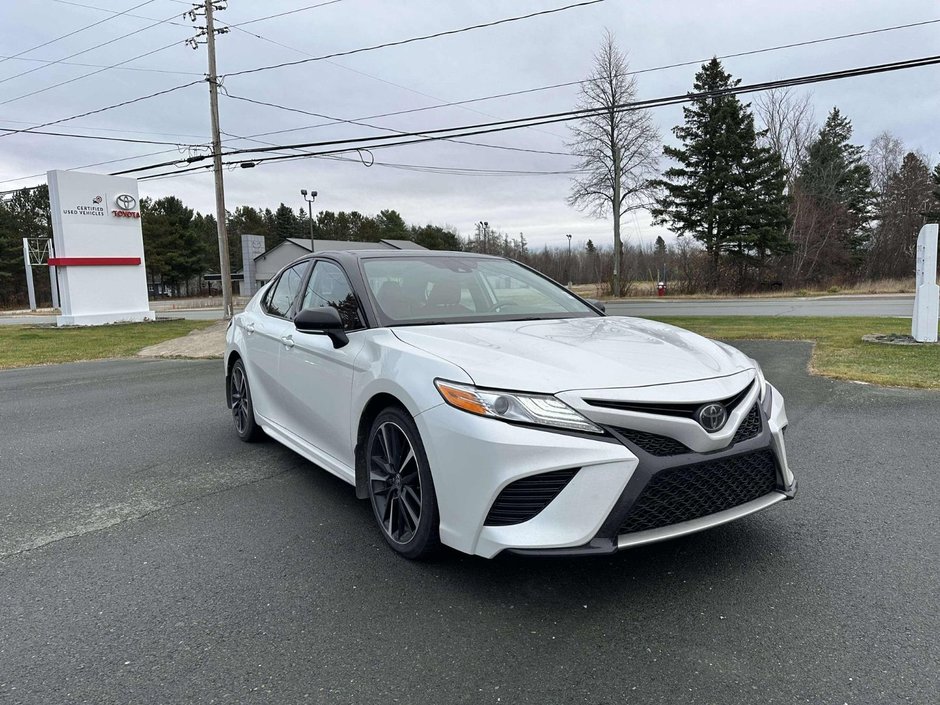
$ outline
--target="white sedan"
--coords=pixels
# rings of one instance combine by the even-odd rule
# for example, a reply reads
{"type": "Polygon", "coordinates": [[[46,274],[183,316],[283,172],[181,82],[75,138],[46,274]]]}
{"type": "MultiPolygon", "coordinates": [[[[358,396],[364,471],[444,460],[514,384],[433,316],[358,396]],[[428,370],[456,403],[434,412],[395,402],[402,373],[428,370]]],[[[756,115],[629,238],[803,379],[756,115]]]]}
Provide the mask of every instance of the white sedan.
{"type": "Polygon", "coordinates": [[[249,442],[267,435],[354,486],[357,497],[371,501],[377,526],[390,547],[409,559],[423,557],[440,545],[489,558],[503,551],[550,555],[601,554],[691,533],[743,517],[794,496],[797,484],[787,462],[784,439],[787,420],[782,395],[765,380],[757,363],[732,347],[672,326],[634,318],[606,316],[599,304],[586,301],[531,269],[507,259],[466,253],[362,250],[317,253],[290,264],[259,291],[229,326],[224,364],[228,402],[239,438],[249,442]]]}

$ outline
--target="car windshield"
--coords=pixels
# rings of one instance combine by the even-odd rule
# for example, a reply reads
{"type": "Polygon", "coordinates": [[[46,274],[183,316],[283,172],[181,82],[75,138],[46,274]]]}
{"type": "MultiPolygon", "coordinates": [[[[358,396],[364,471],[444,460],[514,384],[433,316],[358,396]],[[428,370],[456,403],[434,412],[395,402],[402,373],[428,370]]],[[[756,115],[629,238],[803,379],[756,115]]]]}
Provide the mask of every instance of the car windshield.
{"type": "Polygon", "coordinates": [[[455,255],[376,258],[363,259],[362,265],[364,274],[374,300],[385,325],[409,325],[584,317],[599,316],[597,312],[562,287],[514,262],[502,259],[455,255]]]}

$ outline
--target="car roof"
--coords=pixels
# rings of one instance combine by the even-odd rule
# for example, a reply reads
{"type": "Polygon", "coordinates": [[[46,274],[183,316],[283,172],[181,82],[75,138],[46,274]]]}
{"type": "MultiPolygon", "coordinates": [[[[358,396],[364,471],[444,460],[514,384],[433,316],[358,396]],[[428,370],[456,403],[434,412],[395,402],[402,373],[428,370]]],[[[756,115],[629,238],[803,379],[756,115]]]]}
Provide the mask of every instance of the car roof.
{"type": "Polygon", "coordinates": [[[325,250],[316,252],[306,256],[305,259],[320,256],[329,256],[340,261],[349,262],[374,258],[407,258],[416,259],[443,257],[478,258],[483,259],[506,259],[502,257],[477,253],[456,251],[434,250],[393,250],[377,248],[373,249],[341,250],[325,250]]]}

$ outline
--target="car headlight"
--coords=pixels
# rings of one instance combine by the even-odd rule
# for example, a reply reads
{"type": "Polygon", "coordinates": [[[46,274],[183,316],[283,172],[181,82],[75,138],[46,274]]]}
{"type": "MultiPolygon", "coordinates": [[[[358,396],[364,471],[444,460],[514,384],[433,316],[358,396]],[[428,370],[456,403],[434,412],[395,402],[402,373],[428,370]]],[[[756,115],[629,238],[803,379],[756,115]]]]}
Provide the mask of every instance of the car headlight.
{"type": "Polygon", "coordinates": [[[592,433],[604,433],[603,430],[569,406],[554,396],[492,390],[479,389],[473,386],[435,379],[435,385],[446,403],[454,407],[473,414],[514,422],[524,423],[592,433]]]}
{"type": "Polygon", "coordinates": [[[762,371],[761,367],[757,361],[749,358],[755,367],[756,377],[759,387],[759,401],[763,402],[766,394],[767,386],[767,382],[762,371]]]}

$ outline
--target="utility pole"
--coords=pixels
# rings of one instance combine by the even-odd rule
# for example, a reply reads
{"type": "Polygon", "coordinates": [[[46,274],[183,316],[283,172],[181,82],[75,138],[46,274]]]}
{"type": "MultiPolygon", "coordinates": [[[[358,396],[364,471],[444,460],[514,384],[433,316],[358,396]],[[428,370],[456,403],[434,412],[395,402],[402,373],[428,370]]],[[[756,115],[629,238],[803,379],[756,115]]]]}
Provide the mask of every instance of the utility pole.
{"type": "Polygon", "coordinates": [[[206,18],[206,27],[188,42],[194,49],[198,47],[198,38],[204,34],[208,53],[208,72],[206,78],[209,85],[215,188],[216,211],[223,304],[223,318],[230,319],[233,315],[232,283],[226,222],[226,217],[218,108],[218,82],[215,46],[215,35],[228,32],[228,28],[215,29],[213,14],[215,9],[223,10],[226,6],[224,0],[205,0],[201,13],[196,5],[188,14],[194,22],[197,14],[204,14],[206,18]]]}

